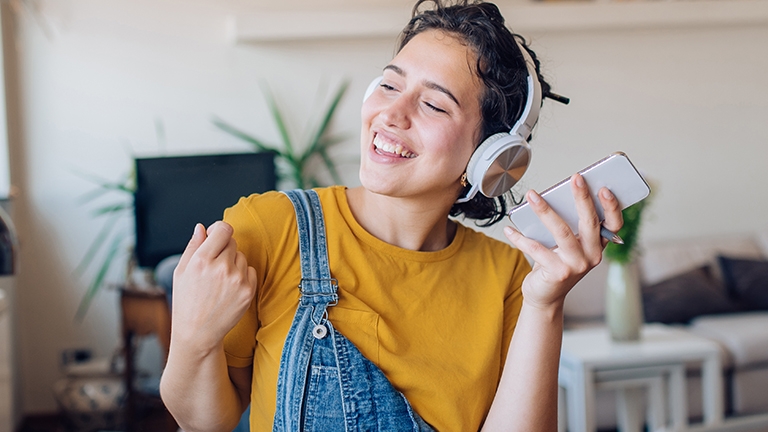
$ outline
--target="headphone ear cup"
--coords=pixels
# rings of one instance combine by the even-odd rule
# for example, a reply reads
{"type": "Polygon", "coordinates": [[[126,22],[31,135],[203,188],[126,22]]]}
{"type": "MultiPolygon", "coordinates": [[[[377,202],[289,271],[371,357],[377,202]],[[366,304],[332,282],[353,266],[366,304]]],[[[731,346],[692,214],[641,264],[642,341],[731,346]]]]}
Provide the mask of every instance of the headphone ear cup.
{"type": "Polygon", "coordinates": [[[478,164],[489,156],[486,153],[490,146],[502,138],[510,136],[510,134],[505,132],[501,132],[490,136],[483,141],[477,148],[472,155],[468,163],[466,171],[467,173],[467,179],[470,184],[474,185],[482,182],[482,175],[475,175],[483,171],[477,169],[478,164]]]}
{"type": "Polygon", "coordinates": [[[467,179],[470,184],[477,187],[482,194],[491,199],[501,195],[511,189],[524,174],[530,162],[530,146],[518,136],[503,132],[488,137],[474,152],[467,166],[467,179]]]}
{"type": "Polygon", "coordinates": [[[380,84],[383,79],[383,75],[376,78],[368,85],[364,95],[363,102],[367,100],[380,84]]]}

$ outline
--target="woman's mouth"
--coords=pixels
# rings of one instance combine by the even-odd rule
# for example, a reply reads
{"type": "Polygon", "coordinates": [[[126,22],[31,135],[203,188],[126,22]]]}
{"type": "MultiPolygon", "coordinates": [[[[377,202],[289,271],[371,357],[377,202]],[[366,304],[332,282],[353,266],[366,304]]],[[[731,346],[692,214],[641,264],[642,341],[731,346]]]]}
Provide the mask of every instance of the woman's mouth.
{"type": "Polygon", "coordinates": [[[373,140],[373,144],[377,152],[381,154],[391,155],[398,156],[404,158],[415,158],[417,155],[399,144],[394,144],[387,142],[378,134],[376,134],[373,140]]]}

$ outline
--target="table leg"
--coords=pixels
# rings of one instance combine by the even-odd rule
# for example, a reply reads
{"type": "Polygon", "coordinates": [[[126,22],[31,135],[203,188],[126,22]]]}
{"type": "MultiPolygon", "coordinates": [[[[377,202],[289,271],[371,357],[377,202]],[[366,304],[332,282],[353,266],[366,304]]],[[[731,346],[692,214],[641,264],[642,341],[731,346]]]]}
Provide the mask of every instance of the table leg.
{"type": "Polygon", "coordinates": [[[666,423],[666,415],[665,411],[666,407],[666,398],[664,388],[664,381],[663,376],[659,376],[652,378],[648,388],[647,401],[648,399],[648,429],[653,432],[664,430],[666,423]]]}
{"type": "Polygon", "coordinates": [[[566,391],[567,402],[567,406],[566,410],[568,422],[568,428],[569,432],[587,432],[584,423],[584,395],[583,386],[577,380],[581,378],[580,377],[574,377],[566,391]]]}
{"type": "Polygon", "coordinates": [[[571,386],[568,390],[567,397],[568,428],[570,432],[593,432],[596,430],[595,415],[595,390],[594,373],[586,368],[582,367],[573,372],[571,382],[571,386]]]}
{"type": "Polygon", "coordinates": [[[134,432],[135,428],[136,406],[135,400],[136,396],[133,388],[134,372],[133,333],[129,331],[123,333],[123,341],[125,353],[124,378],[124,384],[126,393],[124,413],[125,419],[125,428],[126,432],[134,432]]]}
{"type": "Polygon", "coordinates": [[[720,363],[719,352],[716,352],[711,355],[703,362],[702,373],[702,388],[703,398],[704,420],[707,425],[716,425],[722,423],[724,414],[723,403],[723,393],[722,372],[720,363]]]}
{"type": "Polygon", "coordinates": [[[566,389],[562,386],[558,386],[558,432],[567,432],[567,427],[566,400],[566,389]]]}
{"type": "Polygon", "coordinates": [[[617,389],[617,414],[620,432],[639,432],[642,430],[643,420],[642,410],[643,396],[644,391],[642,387],[625,387],[617,389]]]}
{"type": "Polygon", "coordinates": [[[688,423],[687,394],[685,376],[685,368],[682,364],[671,368],[669,383],[670,407],[670,413],[672,421],[673,430],[678,431],[686,430],[688,423]]]}

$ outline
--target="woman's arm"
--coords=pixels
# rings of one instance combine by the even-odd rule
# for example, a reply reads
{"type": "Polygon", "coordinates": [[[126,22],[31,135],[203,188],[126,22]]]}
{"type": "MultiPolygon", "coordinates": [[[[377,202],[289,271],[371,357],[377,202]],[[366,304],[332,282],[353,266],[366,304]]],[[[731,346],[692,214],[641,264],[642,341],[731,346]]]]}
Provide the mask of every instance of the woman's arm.
{"type": "MultiPolygon", "coordinates": [[[[575,236],[566,223],[533,191],[528,192],[527,198],[536,213],[557,240],[558,248],[550,250],[510,228],[505,228],[505,233],[511,242],[535,261],[532,271],[523,282],[523,304],[512,338],[499,387],[483,427],[484,431],[555,431],[557,427],[558,372],[563,326],[563,307],[566,294],[590,270],[600,263],[605,242],[600,235],[601,224],[583,178],[577,174],[572,179],[572,190],[579,215],[579,236],[575,236]]],[[[605,217],[605,227],[616,232],[621,226],[622,218],[619,203],[607,189],[603,188],[599,194],[605,217]]]]}
{"type": "Polygon", "coordinates": [[[555,431],[557,427],[557,399],[558,391],[557,382],[562,330],[563,310],[562,305],[544,309],[529,305],[524,301],[510,346],[499,386],[490,411],[483,427],[483,431],[555,431]]]}
{"type": "Polygon", "coordinates": [[[181,427],[186,431],[231,431],[237,424],[242,413],[249,401],[251,374],[250,368],[228,368],[223,347],[224,337],[244,315],[256,291],[256,272],[247,263],[232,237],[232,227],[222,222],[216,222],[208,230],[207,235],[202,225],[198,225],[174,273],[174,286],[171,345],[167,364],[162,377],[160,388],[162,399],[181,427]]]}
{"type": "Polygon", "coordinates": [[[208,355],[201,356],[195,352],[190,353],[181,348],[176,350],[172,349],[173,360],[170,355],[168,364],[163,374],[161,385],[161,395],[166,406],[183,430],[187,432],[206,431],[233,431],[250,400],[251,367],[241,368],[227,367],[223,349],[218,349],[208,355]]]}

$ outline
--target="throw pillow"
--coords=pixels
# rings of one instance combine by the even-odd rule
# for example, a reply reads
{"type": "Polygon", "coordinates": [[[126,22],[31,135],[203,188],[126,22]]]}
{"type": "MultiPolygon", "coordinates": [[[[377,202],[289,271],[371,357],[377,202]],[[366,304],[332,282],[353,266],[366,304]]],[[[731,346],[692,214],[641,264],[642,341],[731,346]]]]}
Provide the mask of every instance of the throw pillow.
{"type": "Polygon", "coordinates": [[[735,258],[723,256],[718,256],[718,261],[720,265],[725,283],[732,298],[736,300],[746,310],[768,310],[768,261],[762,260],[735,258]]]}
{"type": "Polygon", "coordinates": [[[728,296],[725,288],[721,282],[713,276],[709,266],[704,266],[675,276],[652,285],[643,286],[642,292],[645,322],[659,322],[668,324],[677,323],[687,323],[697,316],[704,315],[737,312],[737,307],[728,296]]]}

